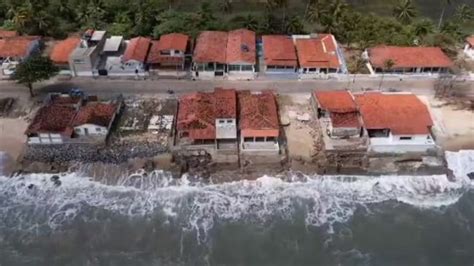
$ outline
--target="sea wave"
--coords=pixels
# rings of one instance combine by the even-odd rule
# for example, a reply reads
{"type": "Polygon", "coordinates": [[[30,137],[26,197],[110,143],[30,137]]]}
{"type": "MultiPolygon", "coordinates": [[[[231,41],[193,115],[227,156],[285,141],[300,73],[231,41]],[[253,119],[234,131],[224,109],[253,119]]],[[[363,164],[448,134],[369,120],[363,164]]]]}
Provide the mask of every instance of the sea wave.
{"type": "Polygon", "coordinates": [[[374,177],[352,176],[306,176],[298,174],[290,175],[285,179],[269,176],[264,176],[252,181],[246,180],[217,184],[210,184],[188,180],[187,176],[174,180],[169,173],[161,171],[135,174],[121,180],[121,185],[115,186],[105,185],[74,173],[60,175],[61,186],[57,186],[50,180],[51,176],[46,174],[33,174],[9,178],[0,176],[0,220],[4,221],[0,229],[17,230],[26,233],[37,233],[43,230],[58,230],[84,214],[83,210],[90,207],[111,212],[120,215],[135,217],[152,217],[158,214],[163,216],[170,221],[178,221],[184,230],[196,231],[198,241],[206,241],[208,232],[213,228],[216,222],[229,221],[249,221],[261,224],[270,223],[275,217],[291,220],[298,211],[303,210],[306,226],[327,226],[329,231],[335,223],[343,223],[352,217],[357,208],[370,204],[393,200],[412,205],[421,208],[436,208],[453,204],[470,188],[470,182],[466,175],[471,170],[474,151],[467,151],[454,154],[448,153],[447,160],[456,176],[456,180],[450,180],[444,175],[422,176],[388,176],[374,177]]]}

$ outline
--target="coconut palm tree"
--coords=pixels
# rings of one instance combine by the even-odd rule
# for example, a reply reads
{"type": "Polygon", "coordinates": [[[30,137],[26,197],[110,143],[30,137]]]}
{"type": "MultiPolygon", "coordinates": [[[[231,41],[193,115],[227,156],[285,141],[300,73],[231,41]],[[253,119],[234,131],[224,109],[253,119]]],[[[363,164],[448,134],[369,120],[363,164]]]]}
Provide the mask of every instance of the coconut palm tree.
{"type": "Polygon", "coordinates": [[[325,11],[326,11],[322,4],[321,0],[312,0],[310,5],[307,8],[305,12],[305,19],[310,22],[314,23],[315,22],[319,22],[325,11]]]}
{"type": "Polygon", "coordinates": [[[452,4],[453,0],[442,0],[443,4],[442,4],[443,6],[438,25],[438,31],[441,28],[446,8],[452,4]]]}
{"type": "Polygon", "coordinates": [[[243,27],[250,30],[254,31],[258,31],[259,27],[259,22],[256,17],[251,14],[248,14],[243,18],[242,23],[242,27],[243,27]]]}
{"type": "Polygon", "coordinates": [[[231,13],[232,11],[232,0],[220,0],[220,3],[219,1],[218,6],[219,10],[225,13],[231,13]]]}
{"type": "Polygon", "coordinates": [[[469,21],[474,19],[474,12],[472,8],[466,4],[461,4],[463,5],[458,6],[456,10],[456,15],[455,13],[456,18],[463,22],[469,21]]]}
{"type": "Polygon", "coordinates": [[[413,24],[413,30],[414,34],[418,37],[422,37],[434,32],[434,26],[431,20],[427,19],[423,19],[423,20],[418,21],[413,24]]]}
{"type": "Polygon", "coordinates": [[[299,16],[295,15],[289,18],[286,25],[286,33],[289,34],[298,34],[303,33],[304,29],[304,26],[299,16]]]}
{"type": "Polygon", "coordinates": [[[416,9],[413,4],[412,0],[399,0],[398,4],[393,8],[393,15],[396,19],[405,24],[407,24],[411,22],[416,15],[416,9]]]}

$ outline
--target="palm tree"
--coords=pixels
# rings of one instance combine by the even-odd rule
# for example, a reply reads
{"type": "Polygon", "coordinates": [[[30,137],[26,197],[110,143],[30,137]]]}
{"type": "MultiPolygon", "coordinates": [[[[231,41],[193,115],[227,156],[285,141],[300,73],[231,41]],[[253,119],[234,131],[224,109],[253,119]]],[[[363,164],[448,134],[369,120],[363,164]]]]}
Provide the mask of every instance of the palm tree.
{"type": "Polygon", "coordinates": [[[282,26],[284,27],[286,24],[286,15],[288,7],[289,0],[268,0],[267,3],[267,7],[268,11],[271,11],[275,9],[283,9],[282,16],[282,26]]]}
{"type": "Polygon", "coordinates": [[[379,89],[380,91],[384,80],[385,72],[391,70],[395,64],[395,63],[392,59],[388,59],[384,61],[383,65],[382,76],[381,81],[379,85],[379,89]]]}
{"type": "Polygon", "coordinates": [[[442,0],[443,4],[442,12],[441,12],[439,21],[438,26],[438,31],[441,27],[444,16],[446,8],[452,4],[453,0],[442,0]]]}
{"type": "Polygon", "coordinates": [[[231,13],[232,11],[232,0],[220,0],[220,2],[218,4],[219,10],[225,13],[231,13]]]}
{"type": "Polygon", "coordinates": [[[413,28],[414,34],[418,37],[422,37],[434,32],[434,26],[431,20],[427,19],[423,19],[423,20],[418,21],[413,24],[414,30],[413,28]]]}
{"type": "Polygon", "coordinates": [[[342,18],[346,12],[348,7],[347,3],[343,0],[332,0],[328,7],[321,15],[320,21],[321,21],[322,26],[324,26],[325,30],[330,33],[337,31],[337,30],[342,18]]]}
{"type": "Polygon", "coordinates": [[[256,17],[250,14],[248,14],[243,18],[242,23],[242,27],[253,31],[257,31],[259,27],[259,23],[256,17]]]}
{"type": "Polygon", "coordinates": [[[312,0],[311,5],[308,6],[306,11],[305,14],[305,19],[308,21],[313,23],[316,22],[320,21],[321,17],[322,17],[325,11],[325,10],[320,0],[312,0]]]}
{"type": "Polygon", "coordinates": [[[472,8],[466,4],[463,4],[459,6],[458,7],[456,10],[456,18],[463,22],[469,21],[474,19],[474,12],[472,8]]]}
{"type": "Polygon", "coordinates": [[[286,25],[286,33],[289,34],[295,34],[302,33],[304,30],[304,26],[299,16],[295,15],[289,18],[286,25]]]}
{"type": "Polygon", "coordinates": [[[412,0],[399,0],[399,3],[394,7],[393,12],[394,17],[401,22],[405,24],[409,24],[416,15],[416,9],[413,4],[412,0]]]}

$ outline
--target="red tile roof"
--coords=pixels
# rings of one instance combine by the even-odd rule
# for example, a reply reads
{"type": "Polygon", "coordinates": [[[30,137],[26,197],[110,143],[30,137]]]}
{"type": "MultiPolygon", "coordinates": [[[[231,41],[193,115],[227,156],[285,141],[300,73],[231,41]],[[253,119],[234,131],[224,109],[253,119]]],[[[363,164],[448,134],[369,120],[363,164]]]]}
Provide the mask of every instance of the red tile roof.
{"type": "Polygon", "coordinates": [[[76,109],[74,107],[61,105],[48,105],[50,106],[45,106],[39,109],[35,116],[33,120],[28,127],[25,133],[27,135],[43,133],[53,133],[62,134],[68,136],[72,136],[73,128],[71,127],[71,123],[74,118],[76,113],[76,109]]]}
{"type": "Polygon", "coordinates": [[[279,137],[279,121],[277,107],[275,97],[273,93],[269,91],[265,91],[260,94],[252,94],[248,91],[239,92],[240,126],[242,136],[247,137],[279,137]]]}
{"type": "Polygon", "coordinates": [[[228,33],[220,31],[205,31],[200,33],[197,39],[196,44],[193,55],[193,61],[199,63],[215,62],[223,64],[227,63],[226,62],[226,48],[228,33]]]}
{"type": "Polygon", "coordinates": [[[74,127],[86,124],[91,124],[105,127],[109,126],[117,110],[117,105],[108,103],[91,103],[93,104],[88,104],[80,108],[72,122],[72,126],[74,127]]]}
{"type": "Polygon", "coordinates": [[[239,30],[230,31],[228,34],[227,46],[226,51],[226,60],[227,64],[238,63],[243,63],[256,64],[256,37],[255,32],[245,29],[237,29],[239,30]]]}
{"type": "Polygon", "coordinates": [[[234,89],[230,90],[216,89],[215,91],[210,93],[198,92],[182,96],[179,101],[179,105],[177,123],[177,129],[180,131],[184,131],[189,133],[189,138],[194,139],[215,139],[216,135],[215,120],[219,118],[236,118],[236,93],[234,89]]]}
{"type": "Polygon", "coordinates": [[[151,42],[151,45],[149,53],[147,59],[147,63],[156,64],[160,63],[161,64],[182,64],[184,61],[184,57],[176,56],[165,55],[161,55],[160,41],[155,40],[151,42]]]}
{"type": "Polygon", "coordinates": [[[157,49],[162,50],[178,50],[184,52],[186,51],[187,45],[189,40],[189,36],[184,34],[178,33],[172,33],[170,34],[162,35],[159,40],[159,43],[157,49]]]}
{"type": "Polygon", "coordinates": [[[357,107],[352,95],[349,91],[317,91],[313,93],[318,102],[320,108],[326,110],[330,112],[341,113],[352,112],[357,111],[357,107]]]}
{"type": "Polygon", "coordinates": [[[359,128],[361,125],[358,112],[349,112],[345,113],[330,113],[331,122],[333,127],[336,128],[359,128]]]}
{"type": "Polygon", "coordinates": [[[362,116],[364,124],[367,129],[390,129],[393,135],[400,135],[429,134],[433,123],[427,107],[413,94],[385,94],[373,92],[355,95],[355,98],[362,116]]]}
{"type": "Polygon", "coordinates": [[[34,36],[18,36],[16,37],[12,37],[0,39],[0,57],[23,57],[27,55],[31,46],[33,42],[39,40],[40,37],[34,36]]]}
{"type": "Polygon", "coordinates": [[[337,45],[334,36],[330,34],[319,34],[316,38],[312,38],[306,39],[304,38],[296,39],[296,48],[300,67],[315,68],[313,67],[322,68],[329,68],[338,69],[340,65],[339,59],[336,52],[337,45]]]}
{"type": "Polygon", "coordinates": [[[15,31],[3,30],[0,29],[0,39],[4,38],[13,37],[18,35],[18,32],[15,31]]]}
{"type": "Polygon", "coordinates": [[[471,36],[470,36],[466,38],[466,42],[472,47],[474,47],[474,35],[473,35],[471,36]]]}
{"type": "Polygon", "coordinates": [[[262,35],[264,60],[266,65],[283,66],[290,66],[297,67],[297,58],[293,41],[291,37],[282,35],[267,35],[263,36],[262,35]]]}
{"type": "Polygon", "coordinates": [[[77,47],[81,40],[79,37],[70,37],[66,39],[61,41],[60,41],[54,45],[54,46],[50,55],[50,58],[54,63],[59,64],[68,64],[69,58],[69,56],[76,47],[77,47]]]}
{"type": "Polygon", "coordinates": [[[137,37],[130,40],[124,53],[123,58],[124,61],[135,60],[141,62],[145,62],[151,42],[151,39],[143,37],[137,37]]]}
{"type": "Polygon", "coordinates": [[[439,47],[407,47],[383,46],[368,49],[369,61],[375,67],[383,68],[386,61],[390,59],[394,61],[395,65],[394,67],[408,68],[413,67],[452,67],[454,62],[446,55],[443,52],[439,47]]]}

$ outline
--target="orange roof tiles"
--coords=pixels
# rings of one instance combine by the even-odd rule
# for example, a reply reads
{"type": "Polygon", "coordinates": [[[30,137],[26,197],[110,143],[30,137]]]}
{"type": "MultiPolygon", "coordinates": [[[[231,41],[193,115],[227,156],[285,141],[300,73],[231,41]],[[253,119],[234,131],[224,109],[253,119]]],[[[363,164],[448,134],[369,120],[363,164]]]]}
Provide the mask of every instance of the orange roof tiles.
{"type": "Polygon", "coordinates": [[[199,35],[196,41],[196,44],[193,55],[193,61],[199,63],[215,62],[223,64],[227,63],[226,62],[226,48],[228,33],[220,31],[202,31],[199,35]]]}
{"type": "Polygon", "coordinates": [[[74,118],[76,113],[76,109],[74,107],[61,105],[48,105],[40,108],[36,114],[33,120],[28,127],[25,133],[27,135],[43,133],[56,133],[71,136],[73,129],[71,126],[71,123],[74,118]]]}
{"type": "Polygon", "coordinates": [[[266,65],[283,66],[290,66],[297,67],[297,58],[293,41],[291,37],[283,35],[262,35],[264,60],[266,65]]]}
{"type": "Polygon", "coordinates": [[[340,90],[342,91],[318,91],[314,92],[314,95],[317,100],[319,104],[320,108],[326,110],[330,112],[340,113],[351,112],[357,111],[357,107],[355,102],[350,92],[340,90]]]}
{"type": "Polygon", "coordinates": [[[385,46],[381,46],[368,49],[369,61],[375,67],[383,68],[386,61],[390,59],[395,63],[394,67],[404,68],[419,67],[452,67],[453,63],[449,57],[445,55],[439,47],[407,47],[385,46]]]}
{"type": "Polygon", "coordinates": [[[470,36],[466,38],[466,42],[472,47],[474,47],[474,35],[473,35],[471,36],[470,36]]]}
{"type": "Polygon", "coordinates": [[[236,102],[236,94],[235,90],[216,89],[215,91],[210,93],[198,92],[185,95],[180,98],[179,103],[177,122],[177,129],[180,131],[184,131],[189,133],[189,138],[194,139],[215,139],[216,137],[215,120],[219,118],[236,118],[237,103],[236,102]]]}
{"type": "Polygon", "coordinates": [[[130,40],[124,53],[123,58],[124,61],[135,60],[141,62],[145,62],[151,43],[151,39],[143,37],[137,37],[130,40]]]}
{"type": "Polygon", "coordinates": [[[245,29],[237,29],[239,30],[230,31],[228,34],[227,46],[226,51],[226,60],[227,64],[238,63],[243,63],[256,64],[256,37],[255,32],[245,29]]]}
{"type": "Polygon", "coordinates": [[[78,37],[70,37],[66,39],[59,42],[55,44],[50,55],[51,60],[55,63],[58,64],[67,64],[69,60],[69,56],[72,52],[78,45],[79,44],[81,39],[78,37]]]}
{"type": "Polygon", "coordinates": [[[361,123],[359,119],[359,115],[358,112],[349,112],[345,113],[330,113],[331,122],[333,128],[357,128],[361,126],[361,123]]]}
{"type": "Polygon", "coordinates": [[[80,108],[72,122],[73,127],[79,126],[85,124],[92,124],[105,127],[108,127],[114,117],[118,107],[114,104],[104,103],[94,103],[92,104],[88,104],[80,108]]]}
{"type": "Polygon", "coordinates": [[[337,45],[334,36],[330,34],[319,34],[316,38],[312,37],[308,39],[304,38],[296,39],[296,48],[300,67],[304,67],[311,68],[315,67],[320,68],[329,68],[338,69],[340,66],[339,58],[336,52],[337,45]]]}
{"type": "Polygon", "coordinates": [[[355,99],[359,107],[359,110],[362,116],[364,124],[367,129],[390,129],[393,135],[402,135],[429,134],[433,123],[427,107],[413,94],[385,94],[373,92],[355,95],[355,99]]]}
{"type": "Polygon", "coordinates": [[[153,40],[155,41],[151,41],[151,45],[147,59],[147,63],[156,64],[160,63],[161,64],[182,64],[184,61],[184,57],[180,56],[163,55],[161,54],[160,41],[159,41],[153,40]]]}
{"type": "Polygon", "coordinates": [[[279,123],[277,107],[275,97],[273,93],[269,91],[265,91],[260,94],[251,94],[249,91],[239,92],[240,125],[241,135],[245,137],[279,137],[279,123]]]}
{"type": "Polygon", "coordinates": [[[0,57],[22,57],[27,56],[33,42],[39,40],[40,37],[34,36],[19,36],[15,37],[11,37],[0,39],[0,57]]]}
{"type": "Polygon", "coordinates": [[[13,37],[17,36],[18,34],[19,33],[15,31],[3,30],[0,29],[0,39],[4,38],[13,37]]]}
{"type": "Polygon", "coordinates": [[[162,50],[176,50],[184,52],[186,51],[187,45],[189,40],[189,36],[184,34],[178,33],[170,33],[172,34],[167,34],[160,36],[159,43],[157,49],[162,50]]]}

